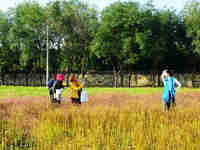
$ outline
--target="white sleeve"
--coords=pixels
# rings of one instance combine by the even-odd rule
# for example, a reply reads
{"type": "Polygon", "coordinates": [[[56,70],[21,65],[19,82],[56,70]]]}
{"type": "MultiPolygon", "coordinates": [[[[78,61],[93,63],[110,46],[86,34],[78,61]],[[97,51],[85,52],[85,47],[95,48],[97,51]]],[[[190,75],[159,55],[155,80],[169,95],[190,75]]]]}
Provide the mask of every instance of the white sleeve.
{"type": "Polygon", "coordinates": [[[178,85],[177,89],[178,89],[182,86],[180,82],[175,78],[174,77],[174,82],[178,85]]]}
{"type": "Polygon", "coordinates": [[[163,83],[165,84],[164,75],[164,73],[162,73],[161,78],[163,83]]]}

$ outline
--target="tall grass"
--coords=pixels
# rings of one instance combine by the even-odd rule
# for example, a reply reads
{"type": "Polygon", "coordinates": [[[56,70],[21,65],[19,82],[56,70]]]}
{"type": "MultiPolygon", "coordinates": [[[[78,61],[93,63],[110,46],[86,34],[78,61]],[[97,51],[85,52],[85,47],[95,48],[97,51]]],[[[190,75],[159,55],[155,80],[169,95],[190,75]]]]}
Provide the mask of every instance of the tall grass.
{"type": "MultiPolygon", "coordinates": [[[[116,107],[91,106],[87,104],[80,106],[63,107],[55,104],[53,105],[49,104],[47,100],[38,101],[7,103],[4,101],[0,102],[0,150],[197,150],[200,146],[200,110],[197,105],[192,104],[186,108],[182,107],[178,107],[170,112],[169,113],[163,112],[161,106],[158,104],[153,107],[147,107],[141,104],[135,102],[123,107],[118,108],[116,107]]],[[[114,92],[114,90],[102,89],[95,93],[92,89],[88,89],[89,93],[94,94],[109,92],[114,92]]],[[[131,93],[138,90],[138,93],[149,94],[145,90],[134,89],[126,91],[131,93]]],[[[42,88],[41,95],[45,95],[46,89],[42,88]]],[[[117,92],[125,91],[125,89],[117,89],[117,92]]],[[[21,93],[18,95],[26,95],[27,91],[21,93]]],[[[35,95],[40,89],[35,88],[35,95]]],[[[161,89],[153,89],[156,91],[161,91],[161,89]]],[[[188,89],[184,89],[183,91],[188,91],[188,89]]],[[[14,87],[12,91],[16,91],[14,87]]]]}
{"type": "Polygon", "coordinates": [[[163,113],[160,108],[146,109],[142,106],[137,104],[133,104],[128,107],[122,109],[114,108],[97,107],[92,109],[86,105],[80,107],[72,106],[69,110],[59,109],[54,109],[50,106],[32,104],[32,106],[28,108],[27,107],[17,108],[18,106],[12,106],[8,114],[1,115],[0,128],[0,149],[3,150],[68,150],[150,150],[154,149],[159,150],[178,150],[199,149],[200,145],[200,110],[194,106],[188,109],[178,110],[168,113],[163,113]]]}

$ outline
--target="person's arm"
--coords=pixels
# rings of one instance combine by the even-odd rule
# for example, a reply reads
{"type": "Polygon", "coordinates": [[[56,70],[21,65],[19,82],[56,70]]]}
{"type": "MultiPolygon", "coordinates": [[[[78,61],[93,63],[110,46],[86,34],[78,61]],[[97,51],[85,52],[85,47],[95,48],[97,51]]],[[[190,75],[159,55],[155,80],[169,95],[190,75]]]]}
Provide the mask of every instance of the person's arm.
{"type": "Polygon", "coordinates": [[[164,81],[165,76],[165,72],[164,71],[161,75],[162,82],[165,84],[165,79],[164,81]]]}
{"type": "Polygon", "coordinates": [[[83,84],[81,84],[80,80],[79,83],[79,87],[80,89],[83,88],[83,84]]]}
{"type": "Polygon", "coordinates": [[[83,86],[79,80],[76,82],[76,85],[79,91],[82,87],[83,89],[83,86]]]}
{"type": "Polygon", "coordinates": [[[83,84],[78,84],[80,85],[76,88],[79,90],[84,87],[81,85],[83,84]]]}
{"type": "Polygon", "coordinates": [[[62,90],[63,89],[65,88],[65,87],[63,83],[61,85],[62,90]]]}
{"type": "Polygon", "coordinates": [[[63,88],[67,88],[67,83],[63,81],[63,88]]]}
{"type": "Polygon", "coordinates": [[[179,90],[177,89],[181,88],[182,85],[181,84],[175,77],[174,80],[175,84],[176,84],[179,86],[175,89],[179,90]]]}

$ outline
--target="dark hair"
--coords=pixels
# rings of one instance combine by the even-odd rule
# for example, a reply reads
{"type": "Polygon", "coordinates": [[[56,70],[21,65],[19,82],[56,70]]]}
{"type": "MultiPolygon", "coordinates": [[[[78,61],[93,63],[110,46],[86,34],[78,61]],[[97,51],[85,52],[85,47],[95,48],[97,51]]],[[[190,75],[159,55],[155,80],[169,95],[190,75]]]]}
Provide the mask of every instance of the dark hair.
{"type": "Polygon", "coordinates": [[[168,75],[169,73],[169,76],[173,76],[172,72],[168,70],[166,71],[168,75]]]}
{"type": "Polygon", "coordinates": [[[69,81],[73,82],[71,81],[76,81],[77,80],[75,76],[76,75],[70,75],[69,80],[69,81]]]}

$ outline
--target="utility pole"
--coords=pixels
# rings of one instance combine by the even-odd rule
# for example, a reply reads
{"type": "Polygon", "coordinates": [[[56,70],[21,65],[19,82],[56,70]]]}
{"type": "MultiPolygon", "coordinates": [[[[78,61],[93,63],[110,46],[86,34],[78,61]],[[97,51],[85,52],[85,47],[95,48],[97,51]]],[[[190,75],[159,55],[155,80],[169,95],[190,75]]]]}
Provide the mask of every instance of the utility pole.
{"type": "Polygon", "coordinates": [[[48,24],[46,27],[46,86],[48,86],[49,74],[49,54],[48,49],[49,51],[48,46],[48,24]]]}

